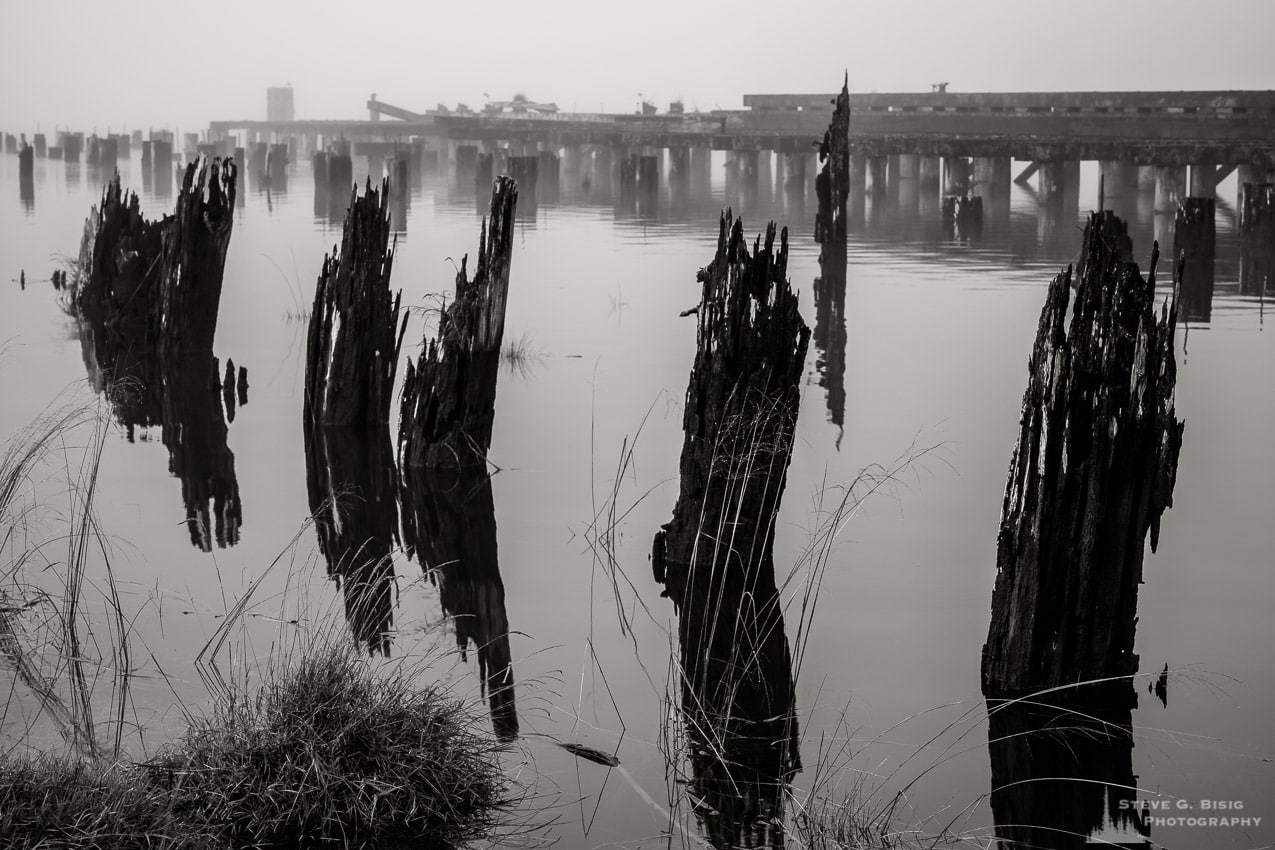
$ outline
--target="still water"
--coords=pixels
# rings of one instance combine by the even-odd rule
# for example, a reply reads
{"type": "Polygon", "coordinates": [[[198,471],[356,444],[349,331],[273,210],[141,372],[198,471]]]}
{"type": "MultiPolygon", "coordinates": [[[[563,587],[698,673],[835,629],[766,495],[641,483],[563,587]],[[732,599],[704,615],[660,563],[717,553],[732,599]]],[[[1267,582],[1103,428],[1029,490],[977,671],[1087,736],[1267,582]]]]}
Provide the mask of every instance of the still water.
{"type": "MultiPolygon", "coordinates": [[[[419,564],[396,546],[389,653],[440,652],[434,670],[477,701],[495,665],[514,683],[483,720],[506,738],[517,732],[507,763],[531,792],[513,845],[553,840],[559,848],[698,846],[707,815],[693,813],[687,791],[692,769],[672,738],[678,703],[669,660],[676,655],[676,615],[651,575],[649,544],[677,498],[683,399],[695,345],[695,320],[677,315],[699,300],[695,272],[712,258],[719,209],[730,203],[752,233],[772,219],[791,228],[790,276],[813,334],[775,552],[794,655],[801,764],[788,814],[802,810],[812,787],[878,810],[900,792],[893,829],[964,837],[977,847],[993,836],[988,731],[979,685],[979,652],[987,631],[1000,506],[1036,324],[1048,280],[1080,250],[1079,213],[1044,213],[1020,186],[969,241],[944,234],[937,196],[853,199],[844,318],[815,313],[814,200],[767,188],[741,193],[715,158],[710,184],[684,197],[662,190],[654,206],[622,205],[608,186],[565,186],[558,200],[520,207],[505,334],[526,356],[501,370],[490,459],[498,473],[435,513],[443,533],[466,521],[487,547],[483,574],[423,577],[419,564]],[[798,630],[807,551],[830,501],[874,464],[896,473],[870,493],[840,530],[821,577],[813,618],[798,630]],[[557,743],[580,744],[615,756],[618,769],[578,758],[557,743]]],[[[312,526],[301,415],[306,320],[316,274],[341,229],[317,211],[308,166],[294,166],[285,192],[243,191],[228,255],[215,354],[248,370],[247,400],[230,423],[218,467],[237,489],[237,512],[224,509],[221,533],[186,522],[218,499],[183,480],[157,427],[111,431],[102,459],[97,508],[134,626],[135,658],[152,657],[132,687],[138,725],[125,744],[140,755],[182,729],[182,710],[208,704],[208,691],[193,662],[232,604],[264,575],[235,639],[244,657],[262,657],[298,610],[303,621],[343,607],[312,526]]],[[[1148,554],[1139,604],[1140,701],[1133,713],[1135,798],[1199,815],[1209,801],[1240,806],[1258,827],[1152,826],[1151,841],[1176,848],[1269,846],[1275,839],[1275,711],[1273,546],[1275,355],[1260,293],[1241,292],[1233,204],[1220,203],[1216,290],[1208,320],[1180,327],[1177,411],[1187,424],[1173,506],[1164,516],[1158,553],[1148,554]],[[1167,663],[1167,705],[1146,689],[1167,663]]],[[[84,166],[37,160],[34,201],[20,200],[16,157],[0,160],[0,435],[9,438],[62,391],[89,397],[80,330],[58,306],[48,279],[59,254],[73,254],[104,177],[84,166]]],[[[398,240],[392,281],[413,311],[403,356],[415,356],[428,310],[452,284],[455,261],[477,250],[480,206],[471,187],[439,177],[414,186],[398,240]]],[[[1,733],[54,747],[59,742],[17,680],[1,733]]],[[[1152,216],[1147,197],[1124,202],[1139,260],[1156,237],[1171,245],[1172,220],[1152,216]]],[[[138,159],[120,164],[124,187],[143,190],[138,159]]],[[[142,193],[149,217],[172,210],[173,197],[142,193]]],[[[1096,203],[1097,177],[1085,165],[1080,209],[1096,203]]],[[[1218,197],[1235,198],[1231,179],[1218,197]]]]}

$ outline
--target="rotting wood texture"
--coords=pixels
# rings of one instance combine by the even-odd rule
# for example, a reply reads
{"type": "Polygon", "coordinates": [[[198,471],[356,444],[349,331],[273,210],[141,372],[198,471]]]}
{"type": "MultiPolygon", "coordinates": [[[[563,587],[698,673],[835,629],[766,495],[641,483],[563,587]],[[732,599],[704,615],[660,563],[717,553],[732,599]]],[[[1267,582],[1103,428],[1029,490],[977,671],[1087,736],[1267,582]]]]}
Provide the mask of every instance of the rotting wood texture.
{"type": "Polygon", "coordinates": [[[810,335],[786,276],[787,230],[780,232],[777,252],[773,222],[749,252],[742,225],[728,210],[721,216],[716,257],[698,276],[703,288],[698,308],[697,351],[686,396],[680,494],[671,519],[656,535],[651,556],[656,578],[677,607],[681,702],[690,750],[695,794],[708,802],[700,821],[717,846],[742,846],[749,835],[768,847],[782,841],[784,787],[799,768],[792,668],[773,562],[774,529],[791,454],[803,366],[810,335]]]}
{"type": "Polygon", "coordinates": [[[211,351],[216,327],[226,254],[231,236],[235,202],[237,168],[232,161],[210,160],[201,154],[186,168],[173,218],[164,222],[158,326],[161,353],[169,357],[183,351],[211,351]]]}
{"type": "Polygon", "coordinates": [[[353,192],[344,225],[340,249],[326,256],[318,280],[308,331],[304,410],[308,421],[330,426],[369,428],[388,423],[401,342],[406,328],[406,316],[399,320],[401,293],[391,293],[390,282],[394,250],[390,242],[390,217],[388,211],[388,181],[383,181],[379,190],[368,182],[363,197],[353,192]]]}
{"type": "Polygon", "coordinates": [[[455,299],[440,311],[436,337],[426,337],[416,363],[408,365],[402,393],[399,438],[400,465],[446,469],[485,464],[494,420],[496,385],[503,334],[513,243],[515,210],[519,192],[518,183],[502,175],[493,185],[489,219],[483,220],[478,258],[473,279],[468,279],[466,254],[457,273],[455,299]]]}
{"type": "Polygon", "coordinates": [[[847,228],[846,207],[849,190],[849,176],[850,162],[849,137],[850,100],[847,74],[841,92],[834,101],[835,106],[832,119],[820,145],[818,156],[822,166],[816,178],[816,192],[818,203],[815,225],[815,238],[820,244],[819,262],[822,276],[836,278],[840,269],[842,279],[846,262],[847,228]]]}
{"type": "Polygon", "coordinates": [[[1067,330],[1071,269],[1059,274],[1050,286],[1029,365],[1030,380],[1024,396],[1020,436],[1011,461],[1001,518],[991,624],[982,659],[983,690],[987,696],[1010,697],[1137,673],[1138,658],[1133,652],[1137,598],[1148,531],[1154,552],[1162,512],[1170,507],[1184,425],[1174,415],[1176,292],[1155,316],[1155,250],[1148,278],[1107,237],[1108,215],[1091,215],[1084,250],[1086,260],[1067,330]]]}

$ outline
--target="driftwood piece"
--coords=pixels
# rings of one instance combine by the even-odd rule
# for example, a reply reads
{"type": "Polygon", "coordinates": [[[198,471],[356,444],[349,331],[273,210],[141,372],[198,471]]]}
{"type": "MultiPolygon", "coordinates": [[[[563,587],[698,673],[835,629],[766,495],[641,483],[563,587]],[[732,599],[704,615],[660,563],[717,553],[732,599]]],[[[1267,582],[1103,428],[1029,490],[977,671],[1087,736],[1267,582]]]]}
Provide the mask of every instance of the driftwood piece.
{"type": "Polygon", "coordinates": [[[777,252],[773,222],[749,252],[741,223],[727,211],[721,216],[716,257],[698,276],[702,289],[698,310],[697,351],[686,396],[680,494],[671,519],[655,536],[652,558],[655,575],[677,608],[682,705],[696,795],[708,803],[699,814],[715,846],[769,846],[781,840],[785,787],[799,768],[792,669],[773,563],[774,529],[790,458],[809,331],[798,311],[797,298],[786,279],[787,230],[782,231],[777,252]]]}
{"type": "Polygon", "coordinates": [[[161,355],[171,357],[183,351],[211,351],[217,322],[225,261],[233,224],[237,168],[232,161],[209,160],[201,155],[186,168],[174,215],[163,224],[162,286],[159,299],[158,330],[161,355]]]}
{"type": "Polygon", "coordinates": [[[342,427],[372,427],[388,423],[401,341],[406,328],[406,315],[400,324],[400,293],[391,293],[390,282],[394,250],[390,240],[387,181],[378,190],[368,182],[364,196],[352,194],[339,249],[326,256],[318,280],[308,331],[304,410],[307,421],[342,427]]]}
{"type": "Polygon", "coordinates": [[[482,687],[488,699],[494,733],[501,740],[512,740],[519,732],[504,588],[499,567],[496,521],[491,478],[485,469],[472,466],[462,470],[436,470],[406,467],[401,490],[403,543],[407,556],[417,561],[431,582],[437,586],[443,612],[453,619],[457,647],[465,655],[471,646],[476,653],[482,687]]]}
{"type": "Polygon", "coordinates": [[[1079,279],[1069,331],[1066,327],[1072,270],[1059,274],[1050,286],[1029,365],[1029,384],[1024,396],[1020,438],[1012,457],[1002,511],[991,624],[982,659],[983,690],[987,696],[1018,696],[1089,681],[1135,675],[1138,657],[1133,653],[1137,597],[1147,533],[1155,550],[1161,513],[1170,506],[1184,424],[1174,416],[1176,294],[1155,318],[1155,250],[1148,279],[1107,239],[1103,216],[1093,215],[1087,232],[1085,273],[1079,279]]]}
{"type": "Polygon", "coordinates": [[[440,468],[460,468],[484,465],[492,434],[496,388],[513,244],[515,210],[520,189],[515,181],[502,175],[493,185],[489,220],[483,219],[479,254],[473,279],[467,277],[467,254],[456,276],[456,299],[441,311],[436,337],[425,339],[415,366],[409,361],[402,394],[399,439],[400,465],[440,468]]]}
{"type": "Polygon", "coordinates": [[[818,203],[815,224],[815,239],[820,245],[819,262],[822,276],[836,276],[838,269],[844,277],[847,234],[846,206],[849,193],[850,171],[849,133],[850,103],[847,73],[842,90],[834,101],[833,117],[820,145],[818,154],[821,168],[816,178],[816,192],[818,203]]]}

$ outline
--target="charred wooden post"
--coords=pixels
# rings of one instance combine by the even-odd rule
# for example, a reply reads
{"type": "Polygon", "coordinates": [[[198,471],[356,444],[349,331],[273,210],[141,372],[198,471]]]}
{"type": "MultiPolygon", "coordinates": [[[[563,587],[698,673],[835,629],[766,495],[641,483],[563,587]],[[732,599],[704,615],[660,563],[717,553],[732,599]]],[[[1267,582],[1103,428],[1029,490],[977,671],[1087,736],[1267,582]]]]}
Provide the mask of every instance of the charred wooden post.
{"type": "Polygon", "coordinates": [[[816,179],[816,192],[818,203],[815,224],[815,239],[820,245],[819,263],[822,276],[829,279],[839,277],[844,280],[846,261],[847,231],[846,210],[850,178],[849,130],[850,103],[847,73],[841,92],[834,101],[834,114],[819,148],[818,157],[822,165],[816,179]]]}
{"type": "Polygon", "coordinates": [[[272,191],[281,192],[286,192],[287,176],[287,167],[290,161],[288,146],[285,142],[270,145],[266,158],[267,185],[272,191]]]}
{"type": "Polygon", "coordinates": [[[1148,531],[1154,552],[1162,512],[1171,505],[1183,424],[1174,415],[1176,294],[1155,317],[1155,250],[1149,278],[1107,236],[1103,217],[1094,214],[1086,233],[1084,273],[1077,282],[1076,303],[1067,329],[1072,277],[1070,268],[1053,279],[1040,319],[1023,404],[1020,437],[1012,457],[1002,511],[991,624],[982,659],[982,685],[986,696],[1013,697],[1089,682],[1134,676],[1138,657],[1133,653],[1138,589],[1148,531]]]}
{"type": "Polygon", "coordinates": [[[1245,183],[1242,188],[1242,195],[1240,211],[1240,292],[1246,295],[1261,295],[1275,288],[1275,184],[1265,183],[1245,183]]]}
{"type": "Polygon", "coordinates": [[[26,143],[25,138],[18,152],[19,162],[19,181],[20,199],[29,210],[34,205],[34,183],[33,176],[34,148],[26,143]]]}
{"type": "Polygon", "coordinates": [[[1173,257],[1182,263],[1180,302],[1183,315],[1189,321],[1210,321],[1215,280],[1214,265],[1216,248],[1215,201],[1214,197],[1188,197],[1179,202],[1175,216],[1173,257]]]}
{"type": "Polygon", "coordinates": [[[539,161],[537,156],[509,156],[508,161],[508,175],[517,185],[518,192],[523,200],[521,211],[525,213],[532,213],[536,207],[537,191],[539,179],[539,161]]]}
{"type": "Polygon", "coordinates": [[[397,543],[397,501],[398,483],[388,426],[385,422],[370,428],[329,427],[306,420],[303,424],[309,505],[329,577],[336,581],[342,593],[346,614],[354,639],[370,653],[389,654],[393,621],[394,572],[392,555],[397,543]]]}
{"type": "Polygon", "coordinates": [[[711,803],[702,814],[706,830],[730,847],[744,844],[738,838],[780,828],[785,787],[799,767],[791,665],[773,563],[774,530],[792,448],[804,360],[810,333],[798,311],[797,298],[786,279],[787,229],[782,230],[777,252],[773,222],[749,252],[741,223],[727,211],[721,216],[716,257],[698,276],[702,289],[698,312],[697,349],[685,403],[680,494],[671,519],[655,536],[652,558],[655,575],[677,608],[682,706],[688,732],[696,793],[711,803]]]}
{"type": "Polygon", "coordinates": [[[152,149],[153,143],[149,140],[144,140],[141,144],[141,163],[144,171],[150,171],[153,166],[153,154],[152,149]]]}
{"type": "Polygon", "coordinates": [[[467,256],[463,258],[456,279],[456,299],[441,312],[436,338],[426,338],[415,366],[409,363],[402,393],[399,438],[399,465],[447,469],[485,465],[492,432],[496,388],[513,244],[514,218],[520,186],[513,180],[502,176],[493,185],[489,219],[483,221],[476,271],[471,281],[466,274],[467,256]]]}
{"type": "Polygon", "coordinates": [[[491,478],[485,469],[472,466],[458,471],[405,467],[401,492],[403,545],[408,557],[417,561],[431,582],[437,585],[443,612],[453,619],[457,646],[464,655],[472,646],[477,656],[481,684],[488,699],[494,732],[501,741],[511,740],[519,734],[505,594],[499,567],[496,521],[491,478]]]}
{"type": "Polygon", "coordinates": [[[199,157],[186,168],[174,215],[163,226],[163,254],[160,267],[162,285],[159,298],[158,336],[161,355],[172,358],[184,351],[211,351],[217,322],[226,253],[231,236],[236,190],[237,167],[233,163],[199,157]]]}
{"type": "Polygon", "coordinates": [[[91,243],[91,252],[83,284],[77,288],[76,309],[91,322],[104,326],[99,339],[98,363],[109,370],[113,361],[110,351],[129,349],[153,352],[158,341],[158,317],[163,267],[164,222],[150,222],[141,214],[138,196],[122,191],[119,175],[115,173],[104,189],[91,243]]]}
{"type": "Polygon", "coordinates": [[[308,332],[304,410],[307,421],[332,426],[371,428],[388,423],[399,352],[407,318],[399,321],[401,292],[391,293],[390,282],[394,250],[390,240],[387,185],[383,182],[378,190],[368,182],[364,196],[352,193],[339,251],[326,256],[318,279],[308,332]]]}
{"type": "Polygon", "coordinates": [[[167,140],[158,140],[152,142],[152,178],[155,194],[159,197],[169,197],[172,193],[175,173],[173,159],[172,142],[167,140]]]}

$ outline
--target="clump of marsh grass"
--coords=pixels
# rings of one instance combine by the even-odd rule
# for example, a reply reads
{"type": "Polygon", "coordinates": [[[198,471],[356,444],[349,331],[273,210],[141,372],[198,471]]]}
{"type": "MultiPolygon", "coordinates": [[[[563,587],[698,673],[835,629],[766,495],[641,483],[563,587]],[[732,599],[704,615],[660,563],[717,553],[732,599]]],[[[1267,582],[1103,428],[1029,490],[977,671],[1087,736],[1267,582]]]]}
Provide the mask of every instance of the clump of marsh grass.
{"type": "Polygon", "coordinates": [[[174,808],[190,821],[220,825],[227,839],[264,846],[310,846],[328,841],[363,847],[426,837],[443,844],[483,837],[494,827],[504,788],[494,743],[477,736],[468,710],[439,687],[419,685],[407,669],[379,668],[350,642],[332,640],[280,662],[253,695],[231,697],[206,717],[195,719],[180,744],[146,765],[152,781],[172,791],[174,808]]]}
{"type": "Polygon", "coordinates": [[[0,758],[0,835],[7,837],[5,846],[17,848],[93,847],[102,850],[145,847],[157,850],[178,850],[226,846],[218,837],[178,818],[166,794],[155,793],[129,768],[66,757],[44,756],[33,759],[0,758]]]}

